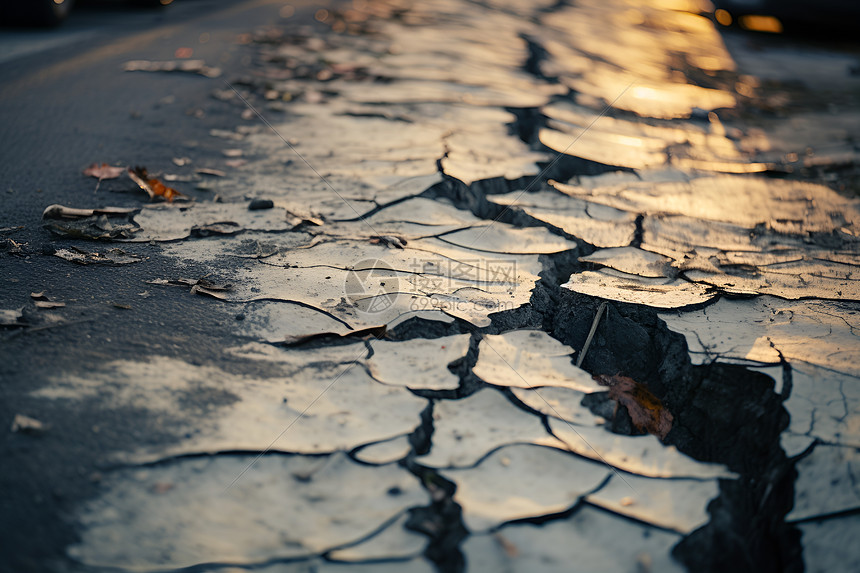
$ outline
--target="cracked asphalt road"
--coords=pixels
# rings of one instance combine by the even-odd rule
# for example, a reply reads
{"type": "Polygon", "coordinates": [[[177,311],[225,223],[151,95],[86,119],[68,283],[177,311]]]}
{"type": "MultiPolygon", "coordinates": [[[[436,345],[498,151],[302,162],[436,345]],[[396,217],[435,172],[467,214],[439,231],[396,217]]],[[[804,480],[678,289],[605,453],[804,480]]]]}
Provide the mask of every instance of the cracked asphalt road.
{"type": "Polygon", "coordinates": [[[237,3],[200,0],[105,31],[83,21],[52,43],[33,44],[2,62],[4,204],[2,215],[2,424],[2,555],[12,570],[518,571],[625,570],[853,571],[860,557],[852,545],[860,499],[854,478],[858,443],[856,344],[858,236],[856,50],[718,32],[698,2],[469,2],[237,3]],[[123,177],[96,182],[80,173],[91,162],[136,166],[185,195],[172,202],[149,202],[140,187],[160,186],[123,177]],[[151,71],[179,59],[189,71],[151,71]]]}

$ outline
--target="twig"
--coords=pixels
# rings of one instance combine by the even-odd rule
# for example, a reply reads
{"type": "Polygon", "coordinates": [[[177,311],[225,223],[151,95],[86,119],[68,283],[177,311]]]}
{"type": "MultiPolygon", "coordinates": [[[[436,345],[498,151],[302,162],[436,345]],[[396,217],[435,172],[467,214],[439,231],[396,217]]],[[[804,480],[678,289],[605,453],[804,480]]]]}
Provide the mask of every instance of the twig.
{"type": "Polygon", "coordinates": [[[584,345],[576,364],[577,367],[580,367],[583,361],[594,336],[602,315],[608,304],[604,301],[599,306],[595,317],[592,324],[591,328],[584,345]]]}

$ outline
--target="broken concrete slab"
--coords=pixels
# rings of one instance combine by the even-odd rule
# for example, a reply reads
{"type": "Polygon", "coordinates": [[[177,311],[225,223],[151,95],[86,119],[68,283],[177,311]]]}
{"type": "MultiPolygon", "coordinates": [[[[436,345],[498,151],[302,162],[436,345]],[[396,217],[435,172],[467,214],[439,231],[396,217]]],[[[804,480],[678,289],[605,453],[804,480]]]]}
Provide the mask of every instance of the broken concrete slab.
{"type": "Polygon", "coordinates": [[[551,387],[523,388],[512,387],[511,391],[517,398],[527,406],[547,416],[552,416],[575,425],[597,426],[606,423],[605,419],[592,413],[582,402],[587,393],[565,387],[551,387]]]}
{"type": "Polygon", "coordinates": [[[388,440],[369,444],[361,447],[352,453],[353,457],[363,463],[374,465],[382,465],[399,461],[404,459],[413,449],[409,436],[404,435],[388,440]]]}
{"type": "Polygon", "coordinates": [[[421,555],[428,542],[428,538],[418,533],[409,530],[405,527],[409,516],[405,514],[400,516],[392,523],[386,526],[382,530],[360,543],[332,551],[327,554],[328,558],[337,562],[361,563],[383,560],[388,561],[415,558],[421,555]]]}
{"type": "Polygon", "coordinates": [[[575,292],[605,299],[637,304],[663,309],[681,308],[706,303],[715,297],[717,293],[705,285],[698,284],[681,279],[665,278],[651,278],[615,271],[611,269],[605,269],[598,271],[585,271],[571,275],[569,280],[561,286],[575,292]]]}
{"type": "Polygon", "coordinates": [[[154,467],[117,470],[105,477],[100,495],[80,508],[78,517],[83,526],[80,542],[68,548],[71,557],[91,567],[114,567],[139,571],[155,568],[181,568],[210,563],[260,564],[279,558],[309,557],[363,539],[410,507],[425,504],[429,499],[415,477],[396,465],[378,467],[362,466],[351,461],[344,453],[325,457],[312,457],[269,455],[256,459],[252,456],[189,458],[154,467]],[[354,487],[364,492],[360,499],[353,496],[354,487]],[[342,488],[345,479],[351,488],[342,488]]]}
{"type": "Polygon", "coordinates": [[[780,363],[780,355],[790,363],[796,360],[821,366],[856,377],[860,375],[852,350],[860,316],[856,303],[819,301],[787,301],[765,296],[747,300],[722,299],[704,309],[676,314],[666,313],[660,315],[672,329],[685,334],[694,362],[703,363],[715,358],[773,364],[780,363]]]}
{"type": "MultiPolygon", "coordinates": [[[[33,394],[46,398],[66,400],[98,399],[108,407],[127,407],[141,409],[162,420],[180,435],[173,444],[164,446],[134,445],[127,451],[116,454],[116,458],[129,462],[142,463],[181,455],[235,451],[276,451],[315,454],[352,449],[363,444],[381,441],[410,432],[420,424],[420,415],[428,403],[403,388],[385,386],[373,380],[357,362],[365,354],[364,345],[359,343],[360,352],[349,348],[354,355],[350,361],[338,364],[317,351],[315,358],[300,355],[290,359],[299,363],[282,362],[275,356],[260,356],[274,369],[269,378],[235,376],[214,367],[193,366],[180,360],[162,357],[140,362],[119,360],[106,364],[86,377],[65,376],[33,394]],[[198,405],[205,396],[208,406],[198,405]]],[[[346,353],[340,360],[350,360],[346,353]]]]}
{"type": "Polygon", "coordinates": [[[487,201],[515,211],[520,211],[537,220],[597,247],[619,247],[628,245],[634,240],[636,228],[636,214],[631,213],[603,205],[595,204],[559,193],[546,191],[531,192],[516,191],[507,194],[487,196],[487,201]]]}
{"type": "Polygon", "coordinates": [[[598,461],[624,471],[647,477],[666,478],[697,478],[702,479],[735,477],[723,465],[698,462],[678,451],[674,446],[665,446],[653,435],[633,436],[613,434],[601,427],[574,426],[566,422],[551,417],[548,424],[551,432],[565,444],[566,448],[584,457],[598,461]]]}
{"type": "Polygon", "coordinates": [[[442,475],[457,485],[454,499],[463,509],[463,521],[472,534],[485,533],[508,521],[539,517],[562,512],[576,504],[580,498],[599,487],[611,475],[611,470],[603,464],[590,462],[556,449],[524,444],[501,447],[482,460],[475,468],[443,470],[442,475]]]}
{"type": "Polygon", "coordinates": [[[620,515],[625,515],[637,520],[660,528],[673,530],[686,536],[710,521],[707,505],[720,494],[718,480],[675,479],[670,480],[646,478],[624,472],[613,474],[608,483],[585,498],[588,502],[620,515]]]}
{"type": "Polygon", "coordinates": [[[540,571],[548,573],[561,573],[570,571],[572,562],[586,571],[608,572],[647,570],[667,572],[679,572],[685,570],[670,557],[671,548],[681,539],[680,535],[649,527],[591,507],[582,507],[569,517],[550,521],[541,525],[519,524],[508,526],[493,534],[471,536],[465,542],[463,548],[469,570],[480,571],[540,571]]]}
{"type": "Polygon", "coordinates": [[[565,387],[585,393],[600,391],[601,387],[587,372],[573,365],[571,357],[575,350],[554,339],[544,332],[536,330],[518,330],[498,335],[485,335],[480,342],[478,362],[473,369],[473,373],[484,381],[497,386],[519,388],[552,387],[565,387]]]}
{"type": "Polygon", "coordinates": [[[794,506],[785,518],[790,521],[799,521],[822,517],[860,508],[860,485],[855,481],[860,468],[860,452],[857,447],[843,447],[824,444],[817,444],[809,455],[800,460],[797,465],[798,477],[795,484],[794,506]]]}
{"type": "Polygon", "coordinates": [[[448,366],[456,361],[464,359],[469,348],[470,334],[463,334],[431,339],[418,339],[402,341],[392,341],[378,340],[369,342],[373,355],[365,361],[370,373],[376,380],[385,384],[421,390],[454,390],[459,387],[460,377],[449,370],[448,366]]]}
{"type": "Polygon", "coordinates": [[[802,542],[804,549],[803,556],[806,569],[809,573],[823,573],[831,571],[841,571],[848,572],[856,570],[860,565],[860,553],[855,542],[857,529],[860,525],[860,515],[855,514],[818,521],[805,522],[798,525],[802,533],[802,542]]]}
{"type": "Polygon", "coordinates": [[[430,453],[415,458],[422,465],[437,468],[459,468],[473,466],[488,453],[501,446],[522,443],[531,443],[541,445],[552,445],[563,448],[563,444],[547,432],[539,417],[527,413],[513,405],[498,391],[487,388],[461,400],[442,400],[435,404],[433,413],[434,431],[430,453]]]}

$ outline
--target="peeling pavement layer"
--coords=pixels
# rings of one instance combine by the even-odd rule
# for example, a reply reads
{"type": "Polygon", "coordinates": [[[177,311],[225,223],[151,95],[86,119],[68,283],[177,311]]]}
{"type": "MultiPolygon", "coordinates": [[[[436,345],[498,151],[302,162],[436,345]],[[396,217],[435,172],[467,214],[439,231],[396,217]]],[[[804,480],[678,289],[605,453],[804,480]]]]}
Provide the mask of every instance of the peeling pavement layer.
{"type": "MultiPolygon", "coordinates": [[[[10,452],[42,459],[39,446],[60,448],[81,431],[59,413],[80,412],[95,452],[74,468],[82,488],[49,492],[62,506],[63,534],[27,565],[57,570],[344,571],[567,571],[574,562],[590,571],[852,571],[860,556],[853,544],[860,498],[855,482],[860,427],[857,332],[860,201],[856,184],[857,78],[840,68],[820,78],[820,55],[799,58],[791,73],[759,75],[752,53],[781,58],[780,45],[749,46],[716,31],[702,2],[535,2],[443,0],[432,4],[392,0],[317,7],[276,5],[278,24],[246,29],[231,41],[240,65],[182,67],[150,57],[111,71],[122,78],[184,74],[204,87],[218,120],[188,129],[203,140],[173,153],[158,176],[189,199],[147,204],[129,179],[87,181],[48,212],[30,247],[20,229],[39,222],[3,215],[0,258],[11,270],[38,261],[81,289],[59,301],[60,279],[8,278],[24,284],[0,296],[0,316],[12,414],[27,414],[6,438],[10,452]],[[85,322],[103,337],[150,300],[146,331],[118,335],[128,346],[84,351],[61,333],[85,322]],[[134,280],[118,293],[85,282],[108,271],[134,280]],[[826,88],[841,108],[826,107],[811,92],[826,88]],[[89,287],[100,304],[84,299],[89,287]]],[[[192,107],[185,123],[206,119],[192,107]]]]}

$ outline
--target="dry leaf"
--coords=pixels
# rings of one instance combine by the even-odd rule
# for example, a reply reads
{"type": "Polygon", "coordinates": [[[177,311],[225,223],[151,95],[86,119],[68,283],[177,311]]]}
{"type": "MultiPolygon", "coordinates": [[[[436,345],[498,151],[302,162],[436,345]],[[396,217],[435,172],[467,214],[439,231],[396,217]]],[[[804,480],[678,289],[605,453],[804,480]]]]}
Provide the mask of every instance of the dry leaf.
{"type": "Polygon", "coordinates": [[[141,167],[128,168],[127,172],[130,178],[143,190],[149,195],[150,199],[157,197],[161,197],[170,202],[179,198],[185,198],[187,197],[176,190],[165,185],[155,178],[150,179],[145,168],[141,167]]]}
{"type": "Polygon", "coordinates": [[[593,377],[599,384],[609,387],[609,397],[626,408],[635,427],[640,430],[645,430],[663,440],[672,428],[673,416],[662,404],[660,400],[645,386],[628,377],[620,375],[609,376],[600,374],[593,377]]]}
{"type": "Polygon", "coordinates": [[[47,430],[47,426],[40,421],[30,417],[19,414],[16,414],[13,420],[11,427],[12,432],[29,434],[34,435],[39,435],[43,433],[47,430]]]}
{"type": "Polygon", "coordinates": [[[106,163],[98,164],[99,163],[94,163],[83,171],[83,175],[94,177],[100,180],[118,178],[127,169],[124,166],[120,167],[110,166],[106,163]]]}

